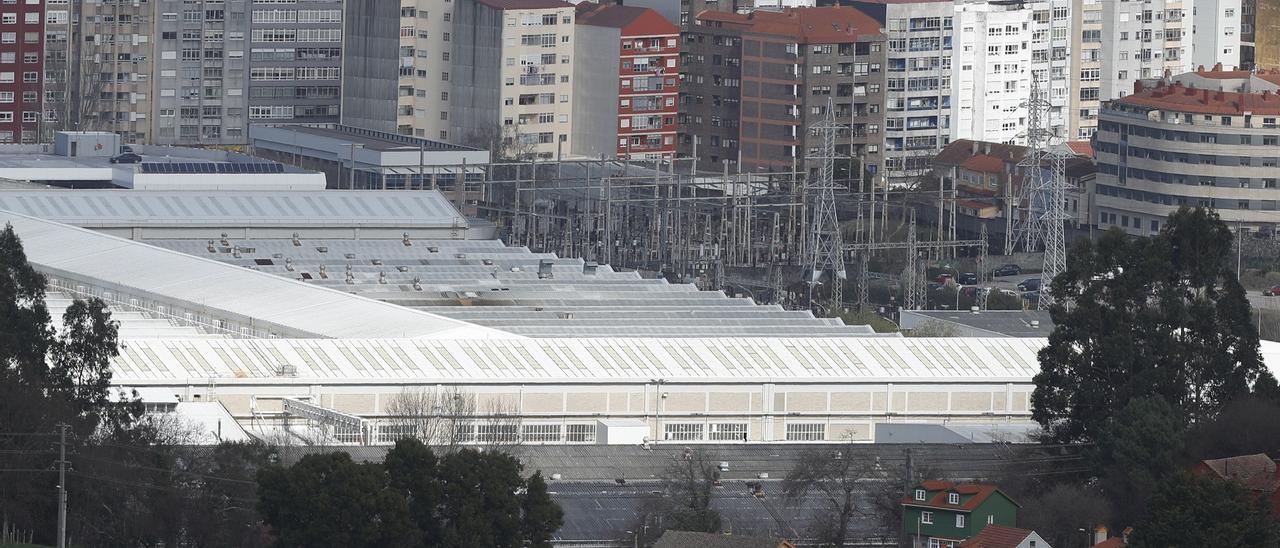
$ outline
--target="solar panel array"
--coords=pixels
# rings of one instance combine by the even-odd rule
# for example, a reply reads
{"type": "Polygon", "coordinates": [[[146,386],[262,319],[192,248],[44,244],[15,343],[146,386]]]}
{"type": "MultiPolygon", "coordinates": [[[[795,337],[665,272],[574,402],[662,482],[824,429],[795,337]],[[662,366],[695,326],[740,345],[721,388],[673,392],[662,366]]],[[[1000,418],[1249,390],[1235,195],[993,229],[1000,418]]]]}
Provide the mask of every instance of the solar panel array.
{"type": "Polygon", "coordinates": [[[275,174],[284,172],[283,164],[264,162],[230,162],[226,163],[208,162],[145,162],[140,164],[142,173],[175,174],[250,174],[254,173],[267,174],[275,174]]]}
{"type": "Polygon", "coordinates": [[[151,244],[406,306],[455,319],[532,337],[605,337],[628,336],[679,337],[769,337],[774,336],[819,337],[866,336],[875,334],[865,326],[845,326],[839,319],[816,318],[806,311],[789,311],[775,305],[757,305],[748,299],[727,297],[720,291],[701,291],[690,284],[674,284],[601,265],[593,270],[580,259],[568,259],[545,253],[533,253],[522,247],[509,247],[496,240],[418,240],[406,246],[401,240],[324,240],[257,239],[224,243],[188,240],[147,240],[151,244]]]}

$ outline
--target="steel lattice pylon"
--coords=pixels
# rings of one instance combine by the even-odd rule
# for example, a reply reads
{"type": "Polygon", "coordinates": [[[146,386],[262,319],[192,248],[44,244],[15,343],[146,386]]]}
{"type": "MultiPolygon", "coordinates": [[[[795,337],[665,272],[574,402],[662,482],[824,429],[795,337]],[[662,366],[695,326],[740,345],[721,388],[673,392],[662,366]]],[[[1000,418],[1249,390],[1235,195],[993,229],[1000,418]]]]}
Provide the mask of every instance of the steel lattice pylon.
{"type": "Polygon", "coordinates": [[[833,101],[828,99],[825,116],[813,129],[821,139],[820,155],[808,159],[821,161],[817,178],[810,181],[810,192],[814,200],[807,261],[809,272],[808,282],[811,307],[814,286],[820,282],[824,273],[829,273],[831,312],[839,313],[843,301],[843,282],[846,278],[841,233],[836,210],[834,172],[835,144],[838,133],[848,128],[835,122],[833,101]]]}
{"type": "Polygon", "coordinates": [[[1028,117],[1027,132],[1027,153],[1019,164],[1024,174],[1019,207],[1022,213],[1018,226],[1012,235],[1013,241],[1007,241],[1006,253],[1020,243],[1025,251],[1034,252],[1043,243],[1044,251],[1040,296],[1037,308],[1044,309],[1053,303],[1047,292],[1053,278],[1066,268],[1066,259],[1064,223],[1070,218],[1065,209],[1066,194],[1068,190],[1065,175],[1065,161],[1073,155],[1048,124],[1052,106],[1047,92],[1032,72],[1030,97],[1026,104],[1028,117]]]}

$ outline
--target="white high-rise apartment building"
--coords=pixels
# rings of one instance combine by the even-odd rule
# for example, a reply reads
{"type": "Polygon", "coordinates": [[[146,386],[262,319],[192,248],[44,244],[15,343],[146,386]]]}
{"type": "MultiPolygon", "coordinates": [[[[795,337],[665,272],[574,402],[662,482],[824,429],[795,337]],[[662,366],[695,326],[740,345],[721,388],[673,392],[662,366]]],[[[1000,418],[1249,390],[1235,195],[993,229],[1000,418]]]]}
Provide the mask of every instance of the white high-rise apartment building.
{"type": "Polygon", "coordinates": [[[1053,106],[1048,123],[1060,137],[1066,137],[1067,114],[1073,106],[1066,76],[1070,67],[1071,29],[1070,4],[1064,0],[1024,4],[977,2],[957,2],[954,15],[958,43],[955,63],[959,67],[952,75],[953,98],[952,103],[952,139],[967,139],[1017,144],[1026,143],[1027,110],[1025,104],[1029,97],[1033,74],[1048,95],[1053,106]]]}
{"type": "Polygon", "coordinates": [[[1075,140],[1088,140],[1097,129],[1101,80],[1103,65],[1102,36],[1104,28],[1102,0],[1073,0],[1073,28],[1078,29],[1079,38],[1072,40],[1071,66],[1069,74],[1077,76],[1068,80],[1070,85],[1069,94],[1074,104],[1068,115],[1068,138],[1075,140]]]}
{"type": "MultiPolygon", "coordinates": [[[[1192,12],[1192,0],[1152,0],[1148,2],[1104,0],[1102,4],[1101,65],[1099,77],[1100,85],[1097,100],[1104,101],[1122,97],[1132,92],[1134,80],[1161,77],[1166,73],[1179,74],[1190,71],[1193,67],[1192,12]]],[[[1097,102],[1084,103],[1081,108],[1097,108],[1097,102]]],[[[1238,58],[1238,50],[1232,53],[1238,58]]]]}
{"type": "Polygon", "coordinates": [[[1193,44],[1192,57],[1193,65],[1202,65],[1209,69],[1220,62],[1226,70],[1234,69],[1239,64],[1241,44],[1242,8],[1242,0],[1209,0],[1196,3],[1193,7],[1193,44]]]}
{"type": "Polygon", "coordinates": [[[396,128],[397,133],[433,139],[449,140],[450,85],[446,78],[451,69],[451,43],[453,38],[452,3],[441,0],[416,0],[403,4],[400,10],[399,53],[399,79],[397,95],[396,128]]]}

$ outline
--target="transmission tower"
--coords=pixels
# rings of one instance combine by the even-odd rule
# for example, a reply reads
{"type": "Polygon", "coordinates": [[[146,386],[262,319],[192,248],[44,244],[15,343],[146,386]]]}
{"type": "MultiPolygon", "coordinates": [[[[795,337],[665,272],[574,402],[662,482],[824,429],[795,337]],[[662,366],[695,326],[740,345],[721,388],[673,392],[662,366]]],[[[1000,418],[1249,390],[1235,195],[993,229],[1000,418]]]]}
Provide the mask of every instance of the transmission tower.
{"type": "Polygon", "coordinates": [[[1051,184],[1051,176],[1046,171],[1046,154],[1054,136],[1048,120],[1051,107],[1048,94],[1040,87],[1040,83],[1033,70],[1031,77],[1030,96],[1022,105],[1027,110],[1026,153],[1018,165],[1021,169],[1022,176],[1013,231],[1006,234],[1005,254],[1009,254],[1019,246],[1026,252],[1036,252],[1043,241],[1042,237],[1044,232],[1042,224],[1045,208],[1045,193],[1051,184]]]}
{"type": "Polygon", "coordinates": [[[843,301],[843,282],[846,277],[840,228],[837,216],[834,178],[835,146],[838,133],[847,127],[835,122],[833,101],[828,99],[824,119],[811,129],[821,138],[820,155],[808,159],[821,161],[818,177],[810,180],[810,193],[814,196],[813,215],[809,241],[807,263],[809,267],[810,300],[812,301],[813,288],[823,277],[823,273],[829,273],[831,311],[838,313],[843,301]]]}
{"type": "Polygon", "coordinates": [[[770,302],[774,304],[784,304],[783,286],[784,266],[781,257],[781,247],[780,233],[781,229],[779,213],[775,212],[773,216],[772,233],[770,247],[770,261],[768,273],[768,281],[771,293],[770,302]]]}
{"type": "Polygon", "coordinates": [[[909,225],[907,237],[907,263],[902,277],[903,283],[903,310],[918,310],[924,308],[927,303],[924,261],[920,260],[916,226],[915,210],[911,210],[909,216],[909,225]]]}

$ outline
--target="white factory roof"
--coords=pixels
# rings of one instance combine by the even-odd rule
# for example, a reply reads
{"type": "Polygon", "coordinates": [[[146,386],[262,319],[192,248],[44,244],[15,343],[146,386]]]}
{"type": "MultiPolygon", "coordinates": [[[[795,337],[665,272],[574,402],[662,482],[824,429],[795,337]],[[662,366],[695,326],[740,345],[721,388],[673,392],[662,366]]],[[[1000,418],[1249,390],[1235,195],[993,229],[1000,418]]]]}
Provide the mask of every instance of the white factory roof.
{"type": "Polygon", "coordinates": [[[1036,353],[1047,340],[1011,338],[710,338],[706,339],[608,338],[581,339],[551,338],[498,340],[422,339],[332,340],[261,339],[127,340],[120,356],[113,361],[113,382],[124,385],[203,383],[212,380],[253,384],[432,383],[553,383],[640,382],[661,378],[666,382],[864,382],[1026,382],[1039,371],[1036,353]]]}
{"type": "Polygon", "coordinates": [[[22,240],[29,261],[46,274],[117,287],[123,293],[141,292],[169,302],[193,304],[320,337],[355,338],[405,337],[516,337],[508,333],[334,290],[83,229],[0,210],[0,223],[10,222],[22,240]]]}
{"type": "Polygon", "coordinates": [[[228,191],[206,190],[160,191],[132,190],[0,190],[0,209],[43,219],[90,228],[125,226],[224,226],[230,224],[238,226],[309,226],[394,225],[406,228],[435,227],[468,227],[468,222],[443,195],[436,191],[228,191]]]}

